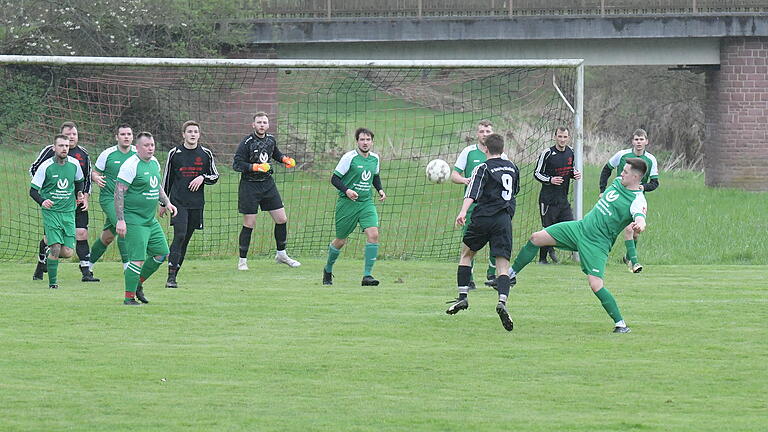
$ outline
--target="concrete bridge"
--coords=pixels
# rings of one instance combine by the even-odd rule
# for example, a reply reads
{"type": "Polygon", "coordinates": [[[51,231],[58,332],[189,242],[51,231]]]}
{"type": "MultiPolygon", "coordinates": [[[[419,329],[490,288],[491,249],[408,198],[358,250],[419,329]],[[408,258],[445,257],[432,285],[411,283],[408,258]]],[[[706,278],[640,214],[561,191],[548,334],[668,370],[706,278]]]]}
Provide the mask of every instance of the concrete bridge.
{"type": "MultiPolygon", "coordinates": [[[[768,158],[768,0],[735,2],[731,1],[676,0],[666,1],[615,1],[531,2],[512,0],[512,5],[552,3],[584,5],[567,9],[547,10],[542,6],[527,11],[509,10],[507,2],[496,0],[495,10],[474,16],[465,10],[452,9],[443,16],[409,15],[388,16],[391,10],[369,12],[366,16],[351,16],[328,11],[329,0],[315,0],[313,4],[326,7],[296,9],[305,15],[264,11],[251,18],[226,21],[227,26],[245,26],[255,49],[274,50],[279,58],[336,59],[491,59],[584,58],[586,65],[664,65],[689,67],[706,73],[707,97],[707,131],[705,176],[707,185],[737,187],[753,190],[768,190],[768,182],[764,181],[763,167],[768,158]],[[623,3],[628,9],[606,9],[606,4],[623,3]],[[652,7],[658,3],[677,6],[672,13],[660,6],[652,7]]],[[[401,4],[422,3],[436,0],[399,0],[401,4]]]]}

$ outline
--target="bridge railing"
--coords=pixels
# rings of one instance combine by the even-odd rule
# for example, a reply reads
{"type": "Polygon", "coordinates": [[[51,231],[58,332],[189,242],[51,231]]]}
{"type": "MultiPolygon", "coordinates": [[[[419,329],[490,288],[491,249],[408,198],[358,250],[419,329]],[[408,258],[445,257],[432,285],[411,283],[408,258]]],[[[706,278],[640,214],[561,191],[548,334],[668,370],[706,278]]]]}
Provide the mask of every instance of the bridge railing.
{"type": "Polygon", "coordinates": [[[317,18],[374,17],[397,17],[410,18],[453,16],[530,16],[553,15],[621,15],[690,14],[734,12],[768,12],[768,0],[238,0],[243,15],[232,18],[247,19],[317,18]]]}

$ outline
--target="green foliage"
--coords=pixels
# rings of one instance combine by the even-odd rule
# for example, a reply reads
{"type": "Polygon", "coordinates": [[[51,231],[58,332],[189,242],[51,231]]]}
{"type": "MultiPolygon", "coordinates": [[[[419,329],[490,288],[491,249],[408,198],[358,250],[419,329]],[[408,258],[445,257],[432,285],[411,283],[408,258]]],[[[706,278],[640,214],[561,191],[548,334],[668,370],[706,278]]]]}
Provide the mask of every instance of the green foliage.
{"type": "Polygon", "coordinates": [[[0,77],[4,77],[0,82],[0,132],[0,143],[5,133],[28,121],[34,117],[45,111],[44,106],[47,83],[37,76],[26,74],[14,74],[11,70],[0,69],[0,77]]]}
{"type": "Polygon", "coordinates": [[[484,287],[470,293],[470,309],[452,317],[444,314],[445,301],[455,296],[455,263],[380,260],[373,271],[383,284],[376,290],[360,289],[362,262],[342,254],[334,269],[336,276],[333,288],[320,286],[322,259],[304,260],[300,268],[279,267],[270,259],[250,260],[251,272],[235,272],[236,258],[223,261],[188,258],[179,276],[180,289],[162,289],[165,275],[162,269],[144,284],[150,305],[132,308],[121,306],[123,277],[119,263],[101,263],[95,268],[101,284],[81,284],[76,264],[60,265],[60,290],[48,290],[45,282],[30,282],[31,265],[0,264],[0,285],[3,289],[0,413],[3,430],[174,431],[547,431],[760,431],[765,418],[767,334],[764,324],[766,282],[764,269],[753,266],[657,266],[639,275],[628,274],[619,263],[609,264],[607,282],[633,332],[626,335],[609,334],[612,324],[576,266],[528,266],[508,300],[516,328],[511,334],[503,330],[495,313],[496,292],[484,287]]]}

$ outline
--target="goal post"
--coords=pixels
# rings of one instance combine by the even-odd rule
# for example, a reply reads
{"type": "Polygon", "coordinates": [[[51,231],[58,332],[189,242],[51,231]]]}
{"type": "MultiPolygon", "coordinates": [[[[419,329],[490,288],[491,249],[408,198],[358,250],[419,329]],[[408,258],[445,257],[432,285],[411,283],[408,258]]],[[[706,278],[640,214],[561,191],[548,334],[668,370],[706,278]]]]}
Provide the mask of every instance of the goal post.
{"type": "MultiPolygon", "coordinates": [[[[455,259],[462,233],[452,225],[465,190],[460,184],[430,184],[423,173],[428,160],[440,158],[452,165],[463,148],[476,142],[475,133],[479,120],[491,120],[495,132],[504,136],[506,153],[521,169],[521,190],[513,223],[513,251],[539,226],[538,203],[539,184],[532,175],[539,152],[552,145],[555,127],[566,125],[571,129],[576,168],[582,171],[583,127],[583,61],[578,59],[534,60],[341,60],[217,59],[30,56],[1,55],[0,60],[0,90],[16,95],[20,102],[10,107],[20,114],[0,129],[0,180],[7,188],[0,196],[0,260],[19,260],[34,257],[42,231],[40,211],[28,196],[29,180],[28,168],[39,151],[50,142],[64,120],[77,123],[81,144],[90,154],[92,165],[103,150],[115,144],[114,129],[121,123],[131,124],[135,134],[144,129],[154,133],[158,147],[155,154],[162,166],[171,147],[182,144],[180,127],[187,119],[201,124],[201,144],[213,150],[221,180],[206,189],[205,227],[190,243],[189,256],[235,256],[242,218],[237,211],[239,173],[232,171],[232,156],[240,140],[250,133],[253,113],[267,111],[280,151],[297,159],[297,168],[289,169],[274,161],[274,176],[288,215],[288,250],[294,256],[322,256],[335,235],[334,210],[338,191],[329,183],[331,175],[342,154],[356,148],[353,133],[359,127],[369,128],[375,135],[373,151],[381,156],[381,178],[388,199],[376,203],[381,220],[381,257],[455,259]]],[[[253,235],[251,255],[274,253],[272,219],[260,213],[253,235]]],[[[98,203],[98,186],[93,185],[90,213],[89,239],[94,242],[105,220],[98,203]]],[[[355,231],[344,253],[360,256],[365,236],[355,231]]],[[[573,182],[574,213],[580,218],[583,212],[581,182],[573,182]]]]}

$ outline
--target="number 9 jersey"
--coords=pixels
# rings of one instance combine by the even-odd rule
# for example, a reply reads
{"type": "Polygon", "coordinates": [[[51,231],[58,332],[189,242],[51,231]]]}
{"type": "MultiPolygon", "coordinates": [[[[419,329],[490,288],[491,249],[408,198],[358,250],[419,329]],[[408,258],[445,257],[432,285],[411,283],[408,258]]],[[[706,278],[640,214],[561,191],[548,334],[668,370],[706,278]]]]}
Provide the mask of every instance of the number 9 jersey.
{"type": "Polygon", "coordinates": [[[520,190],[519,179],[519,169],[513,162],[498,157],[489,159],[475,167],[465,193],[465,198],[472,198],[476,204],[473,214],[473,218],[484,216],[492,216],[502,212],[507,212],[510,217],[514,216],[516,205],[516,196],[520,190]]]}

